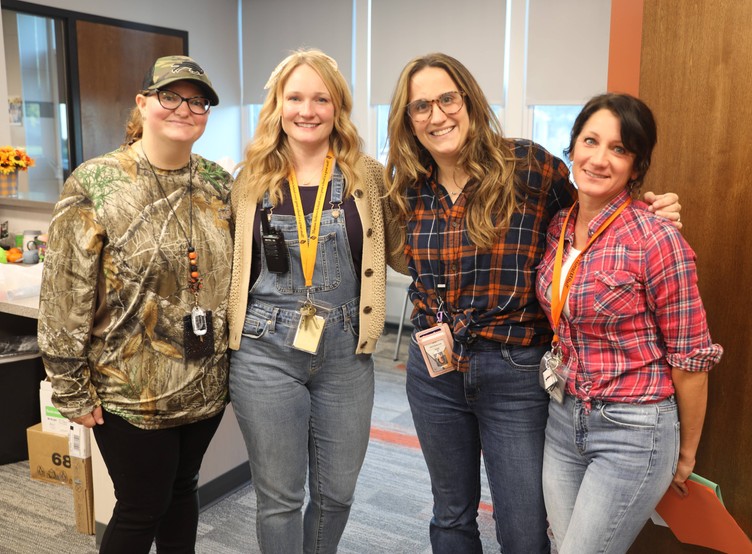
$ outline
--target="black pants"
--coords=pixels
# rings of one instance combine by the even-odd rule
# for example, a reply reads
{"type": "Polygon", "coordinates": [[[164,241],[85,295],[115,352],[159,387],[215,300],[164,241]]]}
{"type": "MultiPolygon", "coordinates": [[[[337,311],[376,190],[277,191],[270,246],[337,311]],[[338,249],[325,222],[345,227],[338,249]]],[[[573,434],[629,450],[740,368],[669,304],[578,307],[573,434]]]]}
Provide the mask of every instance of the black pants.
{"type": "Polygon", "coordinates": [[[169,429],[147,430],[138,428],[112,413],[104,412],[104,425],[94,426],[95,438],[113,483],[117,501],[100,546],[100,554],[147,554],[156,539],[158,553],[194,553],[198,519],[198,475],[204,454],[221,421],[222,413],[202,421],[169,429]]]}

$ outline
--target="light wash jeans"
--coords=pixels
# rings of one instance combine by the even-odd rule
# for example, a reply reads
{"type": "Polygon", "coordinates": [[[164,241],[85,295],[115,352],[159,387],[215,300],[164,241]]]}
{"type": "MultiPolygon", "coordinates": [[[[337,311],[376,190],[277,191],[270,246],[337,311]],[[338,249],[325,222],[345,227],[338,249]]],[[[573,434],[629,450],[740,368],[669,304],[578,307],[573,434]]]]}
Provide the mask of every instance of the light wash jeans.
{"type": "Polygon", "coordinates": [[[231,355],[230,388],[232,404],[248,449],[253,483],[257,494],[257,536],[261,550],[264,554],[335,553],[348,519],[358,475],[364,459],[368,443],[374,391],[373,361],[370,355],[354,355],[358,333],[352,327],[353,318],[357,318],[358,303],[356,301],[330,312],[318,354],[313,355],[284,346],[290,327],[297,325],[298,312],[256,303],[249,308],[240,349],[231,355]],[[302,517],[307,473],[311,498],[302,517]]]}
{"type": "Polygon", "coordinates": [[[498,542],[504,554],[541,554],[550,551],[543,498],[541,478],[544,438],[549,396],[538,384],[538,365],[548,346],[531,347],[511,346],[496,342],[480,341],[472,346],[469,372],[461,373],[454,371],[431,379],[414,338],[410,345],[407,367],[407,393],[418,437],[430,473],[434,502],[430,531],[431,544],[435,554],[482,554],[477,521],[480,493],[481,449],[492,497],[498,542]]]}
{"type": "Polygon", "coordinates": [[[626,553],[670,485],[676,469],[679,450],[679,427],[677,406],[673,396],[659,403],[645,404],[606,403],[593,400],[591,412],[586,411],[584,403],[566,394],[563,405],[551,400],[546,435],[543,474],[544,494],[550,525],[560,554],[626,553]]]}

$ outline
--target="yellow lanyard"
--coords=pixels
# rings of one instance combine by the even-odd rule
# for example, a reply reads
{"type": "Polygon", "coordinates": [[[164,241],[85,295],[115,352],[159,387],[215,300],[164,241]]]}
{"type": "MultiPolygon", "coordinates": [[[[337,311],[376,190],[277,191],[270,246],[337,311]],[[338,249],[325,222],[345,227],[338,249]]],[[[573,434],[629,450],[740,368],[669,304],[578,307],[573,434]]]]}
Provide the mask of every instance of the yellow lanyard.
{"type": "Polygon", "coordinates": [[[310,235],[307,236],[305,216],[294,170],[289,171],[288,181],[295,214],[301,255],[301,262],[306,286],[311,288],[317,252],[319,232],[324,202],[329,181],[332,175],[334,159],[331,149],[326,156],[318,189],[311,224],[310,235]]]}
{"type": "Polygon", "coordinates": [[[577,256],[573,262],[566,276],[563,287],[560,293],[561,274],[563,262],[564,238],[569,218],[576,204],[571,207],[564,221],[559,239],[554,265],[553,276],[551,287],[551,315],[553,322],[553,327],[554,333],[553,344],[556,345],[559,340],[556,332],[562,311],[571,285],[580,264],[582,255],[593,243],[598,237],[618,216],[631,202],[631,198],[628,198],[607,220],[603,222],[590,238],[584,248],[577,256]]]}

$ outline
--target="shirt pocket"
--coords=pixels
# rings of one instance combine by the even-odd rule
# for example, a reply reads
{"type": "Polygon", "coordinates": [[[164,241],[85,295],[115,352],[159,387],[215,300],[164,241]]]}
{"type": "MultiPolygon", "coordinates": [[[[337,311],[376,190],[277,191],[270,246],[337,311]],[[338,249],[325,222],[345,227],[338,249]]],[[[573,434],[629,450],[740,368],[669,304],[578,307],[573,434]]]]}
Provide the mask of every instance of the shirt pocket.
{"type": "Polygon", "coordinates": [[[611,317],[626,317],[633,316],[645,310],[644,286],[633,273],[626,271],[614,271],[609,273],[598,272],[595,276],[595,294],[594,307],[597,313],[611,317]]]}

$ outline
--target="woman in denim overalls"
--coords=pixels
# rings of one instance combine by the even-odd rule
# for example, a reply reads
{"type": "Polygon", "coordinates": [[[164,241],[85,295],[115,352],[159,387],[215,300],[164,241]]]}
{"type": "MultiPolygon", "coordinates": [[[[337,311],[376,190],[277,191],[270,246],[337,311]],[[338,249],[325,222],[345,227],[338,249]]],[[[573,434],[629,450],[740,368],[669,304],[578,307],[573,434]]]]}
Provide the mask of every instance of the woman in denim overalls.
{"type": "Polygon", "coordinates": [[[246,442],[257,499],[257,533],[261,550],[266,553],[335,552],[348,518],[357,478],[367,450],[374,390],[373,362],[370,355],[382,330],[385,316],[385,265],[388,249],[384,225],[390,215],[384,203],[383,167],[359,152],[359,138],[349,119],[351,101],[347,86],[332,59],[316,50],[291,54],[273,73],[267,86],[270,90],[260,116],[260,124],[232,197],[237,216],[234,270],[230,301],[231,368],[230,389],[234,409],[246,442]],[[313,271],[304,271],[307,242],[315,243],[313,271]],[[311,499],[302,515],[307,477],[311,499]]]}

